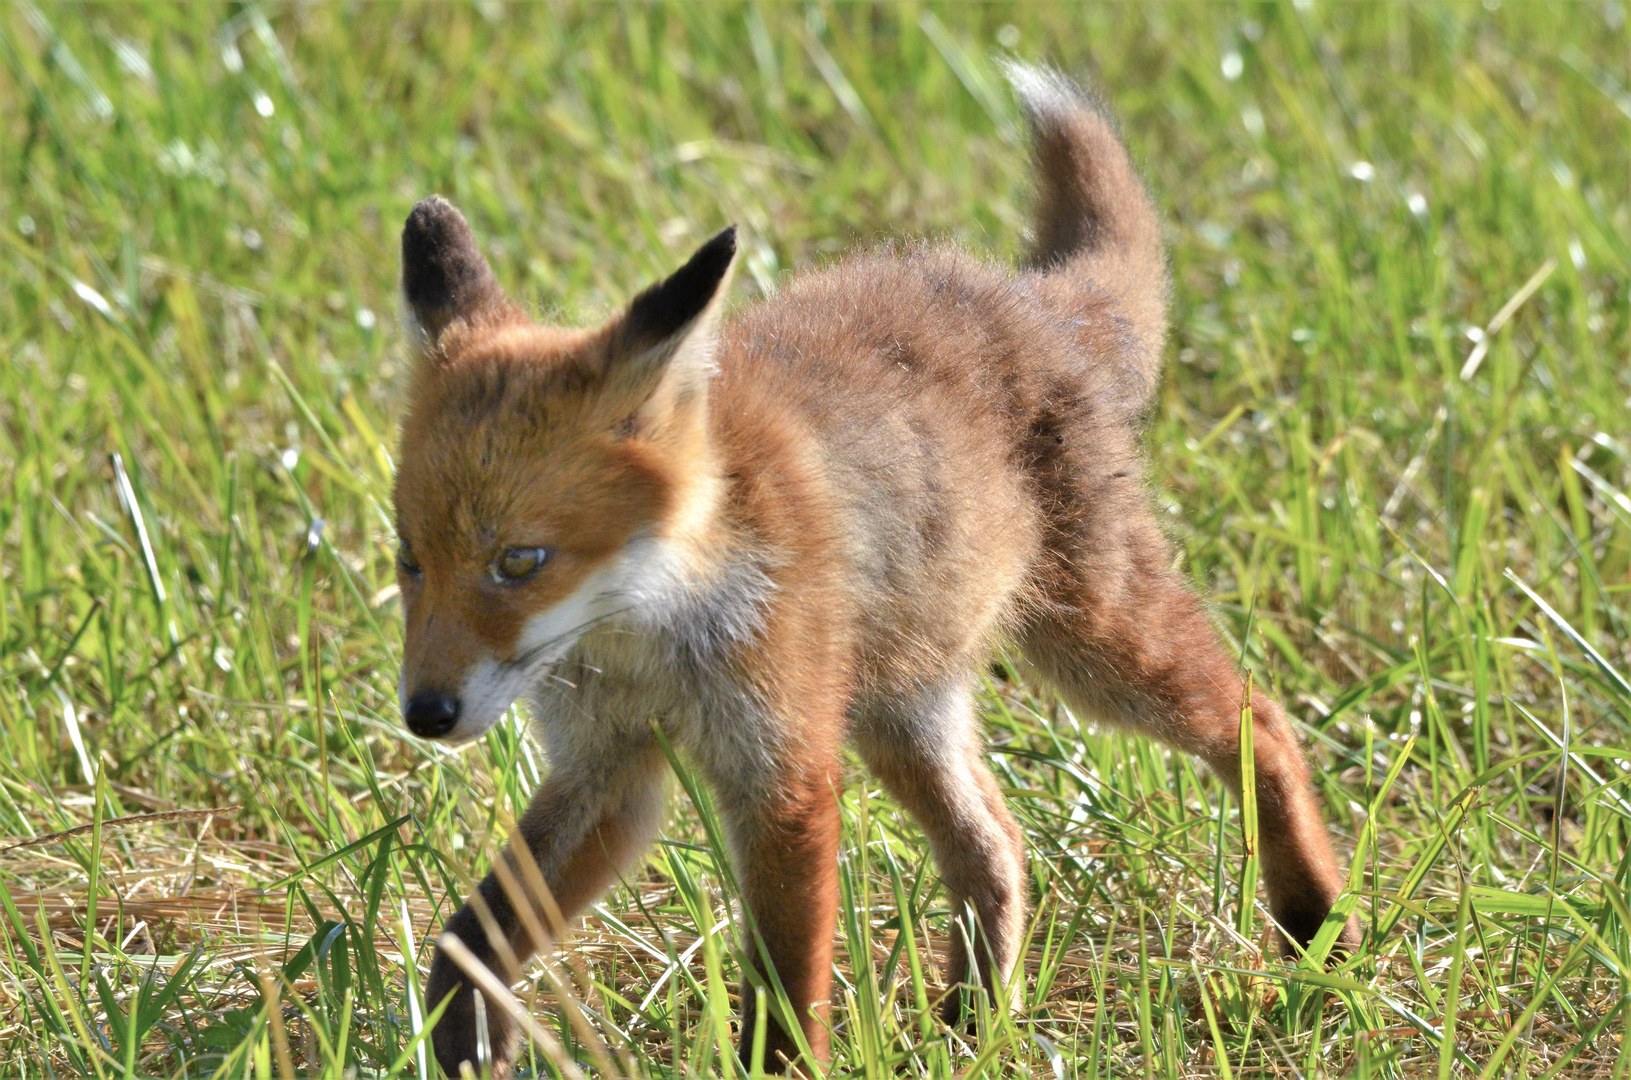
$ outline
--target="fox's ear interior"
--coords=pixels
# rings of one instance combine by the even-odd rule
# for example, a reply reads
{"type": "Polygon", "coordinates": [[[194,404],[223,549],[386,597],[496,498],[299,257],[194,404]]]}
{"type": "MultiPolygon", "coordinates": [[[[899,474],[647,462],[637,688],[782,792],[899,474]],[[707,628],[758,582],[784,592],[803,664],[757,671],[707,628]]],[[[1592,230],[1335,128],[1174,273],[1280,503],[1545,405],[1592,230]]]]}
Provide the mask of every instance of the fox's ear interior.
{"type": "Polygon", "coordinates": [[[736,250],[736,229],[731,225],[700,247],[680,270],[636,296],[622,317],[610,378],[628,392],[655,399],[650,404],[655,408],[670,407],[704,385],[712,372],[720,312],[734,265],[736,250]]]}
{"type": "Polygon", "coordinates": [[[505,312],[508,306],[503,292],[476,244],[473,233],[462,214],[449,202],[436,194],[419,202],[410,213],[403,230],[401,243],[402,289],[407,310],[423,336],[424,345],[434,346],[442,331],[455,320],[473,322],[505,312]]]}
{"type": "Polygon", "coordinates": [[[666,345],[675,347],[710,309],[720,294],[733,265],[736,251],[736,228],[732,225],[716,235],[695,252],[685,265],[665,280],[646,289],[631,302],[624,319],[624,340],[629,352],[660,350],[666,345]]]}

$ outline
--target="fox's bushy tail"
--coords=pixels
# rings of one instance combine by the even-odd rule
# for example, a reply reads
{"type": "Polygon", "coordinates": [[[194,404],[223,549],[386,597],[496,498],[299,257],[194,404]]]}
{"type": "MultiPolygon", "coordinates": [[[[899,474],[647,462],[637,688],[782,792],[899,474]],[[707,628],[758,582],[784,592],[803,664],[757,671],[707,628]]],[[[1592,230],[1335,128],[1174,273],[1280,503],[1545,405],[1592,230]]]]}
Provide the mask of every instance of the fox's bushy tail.
{"type": "Polygon", "coordinates": [[[1030,268],[1067,277],[1109,297],[1129,329],[1130,388],[1140,411],[1151,401],[1161,373],[1169,282],[1158,214],[1105,107],[1072,80],[1052,69],[1009,63],[1005,69],[1030,123],[1037,186],[1033,246],[1026,261],[1030,268]]]}

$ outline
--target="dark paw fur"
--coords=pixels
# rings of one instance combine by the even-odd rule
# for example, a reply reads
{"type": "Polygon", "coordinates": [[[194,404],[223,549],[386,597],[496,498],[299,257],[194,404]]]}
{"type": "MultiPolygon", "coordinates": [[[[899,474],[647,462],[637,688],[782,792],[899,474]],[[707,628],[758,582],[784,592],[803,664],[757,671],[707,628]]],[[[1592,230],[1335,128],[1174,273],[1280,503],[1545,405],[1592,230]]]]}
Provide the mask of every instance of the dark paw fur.
{"type": "Polygon", "coordinates": [[[426,1004],[432,1009],[451,993],[453,997],[438,1021],[431,1038],[435,1056],[443,1072],[450,1078],[458,1078],[465,1062],[475,1074],[480,1075],[481,1029],[485,1023],[488,1060],[493,1080],[506,1080],[511,1074],[510,1066],[517,1049],[517,1034],[508,1018],[488,1002],[482,1001],[484,1016],[477,1014],[477,992],[453,963],[444,956],[438,954],[426,984],[426,1004]]]}
{"type": "MultiPolygon", "coordinates": [[[[1282,953],[1288,959],[1295,959],[1305,951],[1325,921],[1327,911],[1307,909],[1299,912],[1288,912],[1277,914],[1275,919],[1283,930],[1282,943],[1282,953]]],[[[1362,935],[1357,916],[1352,916],[1333,944],[1327,962],[1336,962],[1356,951],[1361,944],[1362,935]]]]}

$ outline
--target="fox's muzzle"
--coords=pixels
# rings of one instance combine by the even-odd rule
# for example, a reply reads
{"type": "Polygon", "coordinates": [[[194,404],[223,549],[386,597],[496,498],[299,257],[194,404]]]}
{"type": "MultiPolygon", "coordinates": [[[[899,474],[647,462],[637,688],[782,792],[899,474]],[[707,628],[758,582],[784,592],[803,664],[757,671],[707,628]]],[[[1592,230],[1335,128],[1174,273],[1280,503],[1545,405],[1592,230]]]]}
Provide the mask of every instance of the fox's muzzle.
{"type": "Polygon", "coordinates": [[[458,721],[461,709],[459,699],[438,691],[422,691],[413,695],[404,705],[404,717],[409,730],[418,737],[433,739],[441,738],[452,732],[458,721]]]}

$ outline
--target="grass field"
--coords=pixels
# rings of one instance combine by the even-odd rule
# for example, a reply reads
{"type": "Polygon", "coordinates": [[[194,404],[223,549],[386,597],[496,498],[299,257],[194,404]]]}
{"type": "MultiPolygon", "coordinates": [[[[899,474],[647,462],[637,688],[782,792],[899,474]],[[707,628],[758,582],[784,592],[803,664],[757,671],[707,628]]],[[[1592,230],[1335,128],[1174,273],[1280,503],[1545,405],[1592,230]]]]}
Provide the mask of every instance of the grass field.
{"type": "MultiPolygon", "coordinates": [[[[933,1024],[946,906],[916,830],[856,772],[846,794],[834,1076],[1626,1076],[1631,936],[1631,294],[1631,37],[1624,3],[724,6],[711,4],[7,6],[0,10],[0,838],[0,1076],[424,1076],[422,978],[435,932],[497,848],[545,765],[511,723],[461,755],[404,737],[395,702],[400,630],[388,494],[403,340],[396,323],[396,234],[413,201],[437,190],[461,203],[515,296],[568,320],[599,317],[728,221],[744,229],[738,305],[858,242],[929,232],[1008,260],[1021,248],[1027,180],[1018,116],[994,62],[1008,53],[1090,73],[1117,107],[1169,222],[1176,289],[1167,381],[1148,429],[1152,492],[1221,628],[1302,726],[1369,939],[1361,952],[1332,969],[1265,958],[1239,811],[1191,762],[1064,712],[1034,688],[992,675],[989,756],[1031,841],[1035,913],[1019,1003],[965,1038],[933,1024]]],[[[539,967],[533,1009],[565,1049],[528,1058],[537,1076],[598,1071],[733,1076],[734,913],[701,796],[682,787],[662,846],[592,917],[559,973],[585,1012],[576,1028],[539,967]]]]}

